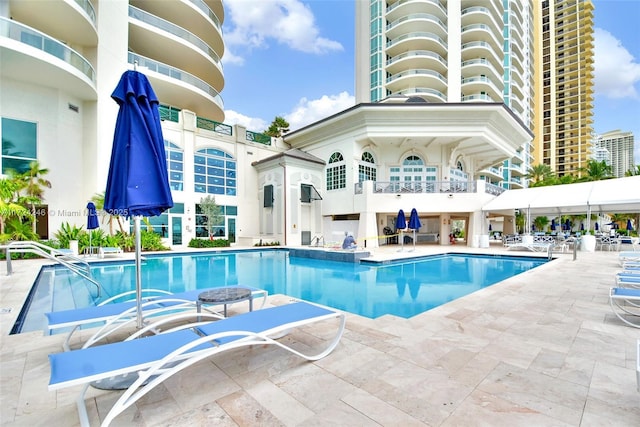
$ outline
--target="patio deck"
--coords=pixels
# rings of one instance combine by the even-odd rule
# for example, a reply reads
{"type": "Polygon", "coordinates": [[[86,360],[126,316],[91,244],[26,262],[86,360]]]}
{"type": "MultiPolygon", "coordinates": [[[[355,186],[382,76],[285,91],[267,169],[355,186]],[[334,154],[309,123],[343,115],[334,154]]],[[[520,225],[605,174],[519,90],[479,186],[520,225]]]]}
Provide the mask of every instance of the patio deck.
{"type": "MultiPolygon", "coordinates": [[[[153,426],[190,425],[333,425],[382,426],[411,425],[444,426],[476,425],[545,426],[640,425],[640,394],[636,388],[636,344],[640,331],[623,325],[612,313],[608,304],[608,289],[614,285],[614,273],[620,269],[616,252],[579,253],[575,262],[570,254],[555,254],[555,261],[409,319],[386,316],[373,320],[349,314],[345,334],[337,349],[325,359],[309,364],[276,348],[246,349],[227,353],[195,365],[165,382],[116,419],[117,425],[153,426]]],[[[0,265],[0,308],[12,310],[0,315],[0,424],[4,426],[36,426],[52,424],[74,426],[79,424],[75,401],[79,387],[51,393],[47,389],[49,374],[48,353],[60,351],[64,336],[44,336],[38,332],[9,336],[9,331],[42,261],[14,261],[14,274],[9,277],[0,265]]],[[[397,253],[397,245],[370,251],[373,257],[383,259],[447,251],[515,254],[501,247],[481,248],[420,246],[413,253],[397,253]]],[[[120,394],[98,390],[90,390],[89,415],[95,424],[120,394]]],[[[296,334],[287,338],[311,343],[321,331],[311,329],[308,334],[296,334]]],[[[289,300],[283,295],[270,296],[272,304],[289,300]]]]}

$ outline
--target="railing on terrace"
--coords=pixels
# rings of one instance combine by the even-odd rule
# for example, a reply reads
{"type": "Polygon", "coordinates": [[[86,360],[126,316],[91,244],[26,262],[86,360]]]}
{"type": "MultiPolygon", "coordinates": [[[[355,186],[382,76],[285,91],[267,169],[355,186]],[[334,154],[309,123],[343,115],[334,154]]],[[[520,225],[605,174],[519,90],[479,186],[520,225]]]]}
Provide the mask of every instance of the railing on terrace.
{"type": "Polygon", "coordinates": [[[159,105],[159,114],[161,120],[166,121],[179,122],[179,113],[181,110],[175,107],[170,106],[166,105],[159,105]]]}
{"type": "Polygon", "coordinates": [[[501,187],[487,182],[486,184],[485,182],[485,193],[497,196],[501,194],[505,191],[505,189],[501,187]]]}
{"type": "Polygon", "coordinates": [[[200,117],[196,117],[196,127],[202,129],[213,131],[225,135],[232,136],[233,132],[232,126],[212,120],[200,117]]]}
{"type": "MultiPolygon", "coordinates": [[[[414,182],[384,182],[376,181],[373,186],[373,193],[390,194],[396,194],[419,193],[429,194],[440,193],[475,193],[477,190],[476,182],[472,181],[468,182],[432,181],[414,182]]],[[[363,187],[362,183],[356,183],[354,190],[356,194],[363,194],[363,187]]]]}
{"type": "Polygon", "coordinates": [[[258,143],[266,145],[271,145],[271,138],[270,136],[263,133],[252,132],[252,131],[247,130],[246,133],[246,139],[249,141],[258,143]]]}

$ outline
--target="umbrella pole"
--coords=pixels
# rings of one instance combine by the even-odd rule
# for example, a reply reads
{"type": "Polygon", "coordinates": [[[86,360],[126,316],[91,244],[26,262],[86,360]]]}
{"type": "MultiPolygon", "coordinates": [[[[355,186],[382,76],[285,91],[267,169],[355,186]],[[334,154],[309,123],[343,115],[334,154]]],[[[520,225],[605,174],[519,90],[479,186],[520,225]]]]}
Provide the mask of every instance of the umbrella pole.
{"type": "Polygon", "coordinates": [[[140,216],[135,216],[134,219],[135,247],[135,255],[136,277],[136,299],[137,309],[136,313],[137,323],[137,328],[140,329],[143,327],[142,314],[142,301],[141,292],[142,288],[141,279],[141,247],[140,224],[141,221],[140,216]]]}
{"type": "Polygon", "coordinates": [[[415,251],[416,243],[416,231],[414,228],[413,233],[413,251],[415,251]]]}

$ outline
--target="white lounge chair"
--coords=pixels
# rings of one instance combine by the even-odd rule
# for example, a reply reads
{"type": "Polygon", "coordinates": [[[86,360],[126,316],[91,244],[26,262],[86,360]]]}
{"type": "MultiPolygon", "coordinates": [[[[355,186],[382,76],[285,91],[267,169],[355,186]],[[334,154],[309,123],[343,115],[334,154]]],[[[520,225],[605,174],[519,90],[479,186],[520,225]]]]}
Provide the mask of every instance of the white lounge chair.
{"type": "Polygon", "coordinates": [[[634,251],[620,251],[618,257],[619,261],[621,265],[627,262],[631,261],[636,262],[640,262],[640,252],[634,251]]]}
{"type": "Polygon", "coordinates": [[[344,330],[346,318],[344,313],[306,302],[298,302],[290,304],[254,311],[212,322],[194,324],[189,327],[157,335],[50,355],[51,372],[49,390],[55,390],[78,385],[84,385],[77,399],[80,420],[83,426],[90,425],[85,404],[85,393],[91,383],[137,372],[137,377],[121,396],[102,420],[102,425],[107,426],[123,411],[165,380],[185,368],[207,358],[230,349],[255,345],[275,345],[307,360],[318,360],[330,354],[337,346],[344,330]],[[292,329],[332,319],[339,319],[337,331],[331,340],[317,353],[309,354],[273,337],[281,337],[292,329]]]}
{"type": "Polygon", "coordinates": [[[626,324],[633,327],[640,328],[640,289],[615,287],[610,289],[610,305],[615,315],[626,324]]]}
{"type": "Polygon", "coordinates": [[[616,286],[621,287],[629,287],[640,288],[640,275],[631,273],[620,272],[622,273],[616,273],[615,278],[616,286]]]}
{"type": "Polygon", "coordinates": [[[103,258],[108,255],[113,255],[118,256],[123,254],[123,252],[121,248],[117,247],[100,247],[99,250],[99,258],[103,258]]]}
{"type": "MultiPolygon", "coordinates": [[[[64,328],[71,328],[63,344],[63,349],[69,352],[71,337],[78,328],[94,324],[104,323],[104,325],[99,329],[84,343],[83,347],[91,346],[118,330],[137,321],[137,307],[135,299],[135,291],[128,291],[102,302],[100,305],[61,311],[45,313],[48,322],[46,333],[64,328]],[[129,297],[134,299],[122,300],[129,297]]],[[[198,303],[198,296],[203,292],[218,288],[210,288],[206,289],[199,289],[173,294],[166,291],[154,289],[144,289],[142,308],[143,315],[146,323],[148,318],[177,311],[195,309],[198,303]]],[[[261,309],[265,304],[268,294],[265,290],[249,287],[244,287],[251,290],[253,299],[262,298],[261,309]]]]}

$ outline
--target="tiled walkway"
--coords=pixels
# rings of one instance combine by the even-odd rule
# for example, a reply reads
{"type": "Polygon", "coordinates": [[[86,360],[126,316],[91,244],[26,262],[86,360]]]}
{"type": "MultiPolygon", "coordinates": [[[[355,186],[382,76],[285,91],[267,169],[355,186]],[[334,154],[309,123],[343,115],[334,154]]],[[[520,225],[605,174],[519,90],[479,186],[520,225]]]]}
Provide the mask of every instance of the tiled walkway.
{"type": "MultiPolygon", "coordinates": [[[[607,294],[619,265],[616,252],[579,253],[576,262],[570,254],[561,255],[555,261],[407,320],[388,316],[373,320],[349,315],[345,334],[335,352],[318,362],[307,363],[276,348],[256,348],[233,351],[199,363],[167,381],[117,418],[114,425],[157,426],[253,425],[276,426],[412,426],[640,426],[640,393],[636,390],[635,349],[640,330],[623,325],[611,314],[607,294]]],[[[47,391],[49,372],[48,353],[60,351],[62,336],[43,337],[41,333],[6,335],[38,270],[38,261],[14,262],[15,274],[7,278],[4,267],[0,267],[0,308],[12,308],[11,313],[0,314],[0,424],[20,426],[79,425],[75,401],[80,386],[56,392],[47,391]]],[[[91,390],[88,394],[89,416],[96,425],[119,393],[91,390]]],[[[373,254],[378,257],[396,257],[397,251],[380,249],[373,254]]],[[[297,333],[289,338],[305,343],[313,342],[307,334],[297,333]]],[[[447,248],[419,247],[414,256],[447,248]]],[[[279,304],[288,301],[284,296],[272,296],[271,303],[279,304]]],[[[502,247],[476,251],[481,252],[503,252],[502,247]]],[[[306,332],[322,335],[323,331],[310,329],[306,332]]]]}

